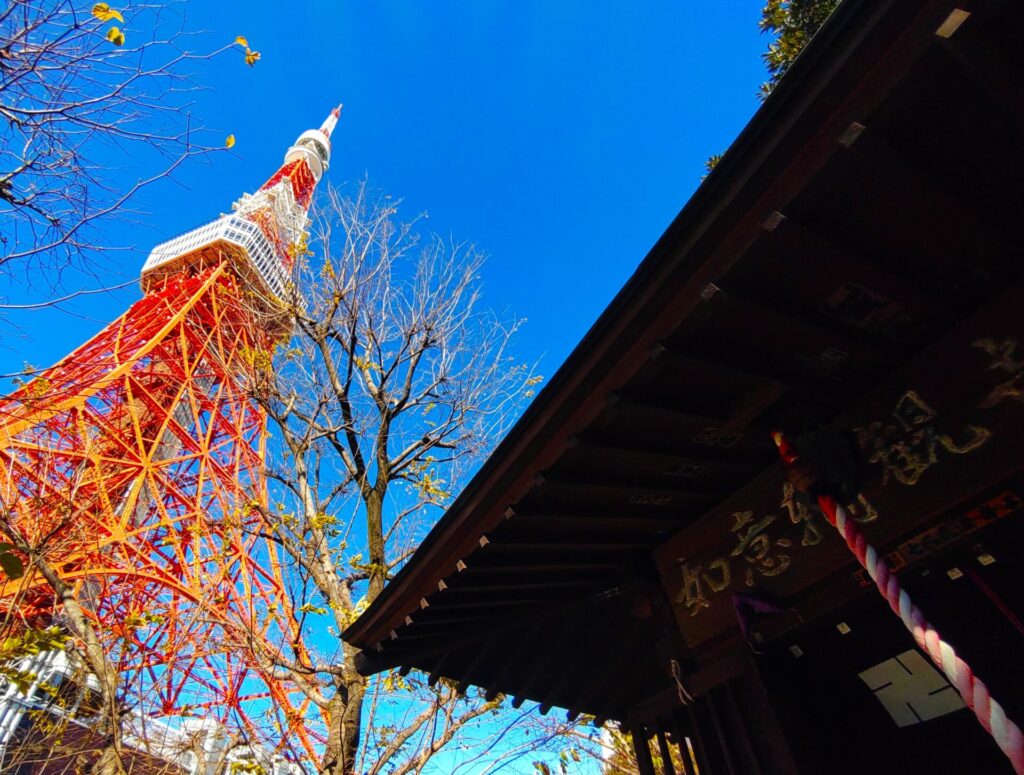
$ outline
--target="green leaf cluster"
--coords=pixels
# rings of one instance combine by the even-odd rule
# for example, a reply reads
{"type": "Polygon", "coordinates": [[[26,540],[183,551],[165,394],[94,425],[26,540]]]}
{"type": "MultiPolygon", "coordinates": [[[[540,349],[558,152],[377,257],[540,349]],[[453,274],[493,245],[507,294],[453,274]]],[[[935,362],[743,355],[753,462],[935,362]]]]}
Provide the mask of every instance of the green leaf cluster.
{"type": "Polygon", "coordinates": [[[19,634],[7,637],[0,645],[0,677],[15,685],[22,694],[27,694],[36,678],[35,674],[18,668],[16,664],[18,660],[40,654],[44,652],[62,650],[67,646],[68,637],[58,626],[43,629],[29,629],[19,634]]]}
{"type": "Polygon", "coordinates": [[[775,39],[769,46],[763,57],[770,76],[768,81],[760,87],[762,99],[769,94],[803,49],[838,4],[838,0],[767,0],[759,24],[761,31],[774,35],[775,39]]]}
{"type": "Polygon", "coordinates": [[[6,576],[8,580],[16,580],[21,578],[24,574],[24,564],[21,558],[15,553],[16,546],[8,543],[0,543],[0,568],[6,576]]]}

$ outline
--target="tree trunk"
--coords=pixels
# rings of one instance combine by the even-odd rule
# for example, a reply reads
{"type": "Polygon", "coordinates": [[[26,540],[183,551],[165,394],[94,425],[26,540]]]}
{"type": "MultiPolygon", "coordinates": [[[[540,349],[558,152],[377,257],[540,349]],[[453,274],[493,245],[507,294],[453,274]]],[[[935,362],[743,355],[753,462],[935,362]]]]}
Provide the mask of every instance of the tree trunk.
{"type": "Polygon", "coordinates": [[[365,499],[367,518],[367,534],[370,566],[367,599],[370,604],[382,591],[386,580],[387,569],[386,564],[383,531],[383,495],[374,488],[369,491],[365,499]]]}
{"type": "Polygon", "coordinates": [[[120,755],[122,750],[121,709],[118,698],[119,675],[111,664],[90,620],[75,596],[73,590],[42,557],[18,537],[15,542],[19,549],[29,555],[38,569],[60,600],[66,623],[73,634],[81,640],[84,647],[80,653],[84,660],[86,668],[95,676],[99,684],[103,710],[102,722],[109,736],[100,756],[88,770],[96,775],[123,775],[125,769],[120,755]]]}
{"type": "Polygon", "coordinates": [[[354,653],[347,653],[345,659],[345,676],[339,679],[335,694],[328,707],[330,725],[324,758],[320,772],[324,775],[355,775],[356,759],[360,741],[362,705],[367,681],[354,670],[354,653]]]}
{"type": "Polygon", "coordinates": [[[100,755],[88,770],[91,775],[124,775],[125,771],[120,757],[117,751],[113,745],[107,745],[103,749],[100,755]]]}

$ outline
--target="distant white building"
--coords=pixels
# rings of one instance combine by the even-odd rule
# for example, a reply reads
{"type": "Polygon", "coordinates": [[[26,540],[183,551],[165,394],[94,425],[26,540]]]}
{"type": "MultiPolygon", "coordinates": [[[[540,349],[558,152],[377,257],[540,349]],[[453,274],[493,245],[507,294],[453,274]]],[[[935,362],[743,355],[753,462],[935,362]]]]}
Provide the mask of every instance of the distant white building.
{"type": "MultiPolygon", "coordinates": [[[[92,722],[99,708],[99,684],[96,677],[79,669],[64,651],[50,651],[19,660],[13,667],[18,677],[0,677],[0,771],[29,774],[46,771],[46,765],[37,754],[20,755],[42,712],[50,719],[63,720],[67,725],[52,753],[72,760],[80,751],[96,748],[92,722]]],[[[138,769],[145,771],[179,772],[183,775],[216,775],[217,771],[230,773],[232,764],[245,765],[248,773],[255,764],[264,775],[305,775],[302,768],[258,744],[236,743],[228,750],[232,738],[223,726],[212,719],[188,718],[177,723],[130,713],[122,722],[124,746],[148,762],[138,769]]]]}

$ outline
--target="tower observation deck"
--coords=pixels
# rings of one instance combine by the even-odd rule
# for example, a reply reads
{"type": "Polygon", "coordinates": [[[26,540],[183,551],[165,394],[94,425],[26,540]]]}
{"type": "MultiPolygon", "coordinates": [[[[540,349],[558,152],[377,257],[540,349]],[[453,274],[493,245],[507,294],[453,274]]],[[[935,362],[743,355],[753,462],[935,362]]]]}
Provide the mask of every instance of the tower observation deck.
{"type": "Polygon", "coordinates": [[[265,740],[292,759],[315,753],[315,738],[306,725],[305,699],[273,671],[273,657],[285,648],[297,654],[296,627],[286,590],[288,568],[266,535],[265,422],[252,388],[271,365],[274,346],[289,330],[286,311],[300,301],[292,280],[296,262],[306,251],[308,210],[316,187],[330,164],[332,134],[341,109],[334,109],[319,128],[303,132],[287,151],[282,165],[255,193],[242,195],[230,213],[153,248],[142,270],[143,297],[90,340],[8,396],[0,398],[0,541],[11,544],[26,568],[21,579],[0,576],[0,618],[14,635],[20,629],[58,625],[72,636],[71,648],[81,649],[92,631],[102,644],[106,666],[89,663],[87,669],[116,678],[117,703],[132,709],[133,718],[186,719],[202,708],[202,717],[252,737],[266,729],[265,740]]]}
{"type": "Polygon", "coordinates": [[[167,275],[229,259],[237,273],[266,298],[281,301],[289,295],[291,271],[299,248],[304,245],[309,221],[307,213],[315,187],[329,167],[331,152],[331,134],[340,115],[340,106],[330,113],[319,129],[305,130],[288,150],[281,168],[254,194],[245,194],[232,205],[233,212],[154,247],[143,267],[142,282],[144,291],[167,275]]]}

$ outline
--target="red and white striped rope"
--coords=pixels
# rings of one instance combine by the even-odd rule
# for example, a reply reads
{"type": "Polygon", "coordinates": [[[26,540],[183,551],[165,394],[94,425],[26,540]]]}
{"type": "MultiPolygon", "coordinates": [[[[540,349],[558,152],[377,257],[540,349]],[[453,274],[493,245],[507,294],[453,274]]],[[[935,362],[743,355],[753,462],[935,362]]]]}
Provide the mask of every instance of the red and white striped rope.
{"type": "Polygon", "coordinates": [[[834,525],[849,547],[875,583],[879,591],[913,636],[919,646],[943,672],[981,723],[1010,761],[1017,775],[1024,775],[1024,737],[1019,727],[1007,717],[1001,705],[992,697],[988,688],[973,672],[970,667],[941,636],[912,601],[884,560],[873,546],[868,544],[857,525],[831,497],[822,496],[817,500],[829,522],[834,525]]]}
{"type": "MultiPolygon", "coordinates": [[[[868,543],[857,525],[832,496],[819,495],[818,503],[826,518],[838,531],[863,568],[867,571],[879,591],[913,636],[919,646],[943,672],[981,723],[1010,761],[1017,775],[1024,775],[1024,736],[1017,724],[1007,717],[1002,707],[991,695],[987,687],[973,672],[970,667],[939,634],[901,586],[895,574],[873,546],[868,543]]],[[[785,463],[793,463],[797,459],[794,448],[778,433],[774,437],[785,463]]]]}

